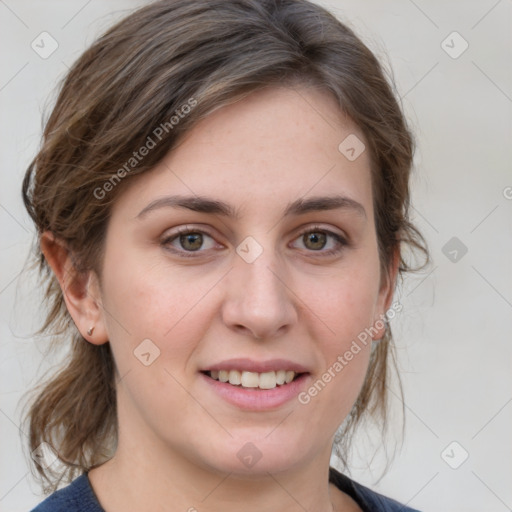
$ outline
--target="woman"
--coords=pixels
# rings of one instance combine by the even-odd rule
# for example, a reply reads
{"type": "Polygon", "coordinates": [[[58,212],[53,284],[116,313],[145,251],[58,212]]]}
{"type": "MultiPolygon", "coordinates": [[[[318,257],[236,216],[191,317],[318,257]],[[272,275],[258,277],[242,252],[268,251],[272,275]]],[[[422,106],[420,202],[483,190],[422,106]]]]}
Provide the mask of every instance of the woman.
{"type": "Polygon", "coordinates": [[[42,387],[28,412],[30,442],[38,471],[54,491],[62,478],[74,481],[36,507],[35,511],[199,510],[283,510],[340,511],[411,510],[360,485],[329,466],[332,449],[347,447],[355,427],[367,414],[385,417],[386,371],[393,344],[388,321],[402,307],[392,299],[398,274],[410,270],[401,254],[401,244],[427,252],[422,237],[408,220],[409,177],[414,147],[402,113],[375,57],[349,29],[320,7],[307,1],[203,0],[185,2],[167,0],[148,5],[124,19],[93,44],[70,70],[45,129],[42,148],[28,169],[23,186],[25,204],[38,229],[41,270],[45,271],[50,309],[44,329],[72,340],[70,359],[60,373],[42,387]],[[45,464],[44,451],[53,451],[61,463],[45,464]]]}

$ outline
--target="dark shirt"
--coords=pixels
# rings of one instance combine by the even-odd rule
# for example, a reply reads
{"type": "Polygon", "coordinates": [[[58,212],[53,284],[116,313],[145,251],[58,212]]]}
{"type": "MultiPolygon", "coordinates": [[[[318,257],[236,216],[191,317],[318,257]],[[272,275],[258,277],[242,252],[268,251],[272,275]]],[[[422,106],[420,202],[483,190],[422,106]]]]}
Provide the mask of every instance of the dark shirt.
{"type": "MultiPolygon", "coordinates": [[[[105,512],[94,493],[86,472],[76,479],[66,487],[53,493],[30,512],[105,512]]],[[[329,470],[329,481],[342,491],[350,496],[364,512],[419,512],[375,492],[343,475],[333,468],[329,470]]]]}

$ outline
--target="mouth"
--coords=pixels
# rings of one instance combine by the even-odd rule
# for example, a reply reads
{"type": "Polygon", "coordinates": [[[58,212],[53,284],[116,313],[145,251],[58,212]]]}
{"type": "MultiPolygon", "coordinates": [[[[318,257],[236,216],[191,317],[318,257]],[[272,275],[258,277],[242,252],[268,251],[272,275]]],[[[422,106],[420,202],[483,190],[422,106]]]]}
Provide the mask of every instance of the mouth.
{"type": "Polygon", "coordinates": [[[312,377],[311,369],[297,362],[282,358],[263,361],[246,358],[233,358],[201,368],[200,374],[208,392],[240,410],[249,411],[273,411],[285,406],[290,407],[299,393],[305,389],[310,382],[312,377]]]}
{"type": "Polygon", "coordinates": [[[268,371],[259,373],[255,372],[234,369],[232,370],[213,370],[200,372],[213,380],[239,388],[252,391],[256,391],[269,390],[285,386],[300,378],[308,372],[296,372],[292,370],[287,370],[283,369],[275,371],[268,371]]]}
{"type": "Polygon", "coordinates": [[[282,407],[294,404],[297,395],[306,388],[310,381],[311,374],[307,372],[297,372],[289,370],[276,370],[259,373],[245,370],[209,370],[200,372],[203,380],[209,390],[219,398],[240,410],[260,412],[277,410],[282,407]]]}

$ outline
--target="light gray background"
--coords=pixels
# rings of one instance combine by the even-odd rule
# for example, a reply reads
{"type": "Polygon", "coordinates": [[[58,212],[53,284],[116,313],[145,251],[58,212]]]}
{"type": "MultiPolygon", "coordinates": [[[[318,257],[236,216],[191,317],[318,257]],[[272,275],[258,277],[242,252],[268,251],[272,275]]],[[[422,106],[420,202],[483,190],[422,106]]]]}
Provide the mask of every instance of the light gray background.
{"type": "MultiPolygon", "coordinates": [[[[512,282],[512,175],[510,163],[512,125],[511,28],[511,0],[452,1],[400,0],[334,0],[322,2],[357,31],[381,58],[388,54],[400,95],[418,140],[413,195],[413,217],[430,244],[434,263],[426,272],[409,278],[396,296],[405,308],[393,321],[405,391],[406,438],[387,474],[378,482],[384,466],[382,449],[367,467],[374,452],[362,436],[354,461],[353,478],[422,511],[500,512],[512,509],[512,378],[511,374],[512,282]],[[469,250],[454,263],[443,253],[443,247],[454,236],[469,250]],[[470,47],[455,60],[443,49],[459,52],[463,41],[450,33],[457,31],[470,47]],[[466,451],[470,457],[455,470],[447,464],[457,465],[466,451]]],[[[20,195],[22,177],[39,144],[42,111],[68,67],[97,35],[142,1],[129,0],[80,0],[33,2],[25,0],[0,0],[3,41],[0,59],[1,152],[0,224],[1,228],[0,323],[0,511],[24,512],[43,499],[28,471],[21,444],[19,399],[57,359],[43,356],[45,341],[31,337],[40,320],[39,293],[31,276],[21,272],[35,232],[23,208],[20,195]],[[31,43],[42,31],[48,31],[60,46],[45,60],[32,50],[31,43]]],[[[394,413],[399,401],[393,397],[394,413]]]]}

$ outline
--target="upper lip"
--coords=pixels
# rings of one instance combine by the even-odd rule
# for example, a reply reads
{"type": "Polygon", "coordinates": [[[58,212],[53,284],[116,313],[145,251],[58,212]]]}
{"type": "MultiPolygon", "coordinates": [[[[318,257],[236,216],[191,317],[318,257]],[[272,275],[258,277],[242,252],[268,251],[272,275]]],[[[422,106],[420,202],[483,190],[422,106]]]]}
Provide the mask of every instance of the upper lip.
{"type": "Polygon", "coordinates": [[[284,359],[275,359],[264,361],[257,361],[245,358],[235,358],[233,359],[225,360],[207,367],[202,371],[225,371],[236,370],[260,373],[282,370],[293,371],[296,373],[309,373],[308,369],[302,365],[292,361],[284,359]]]}

